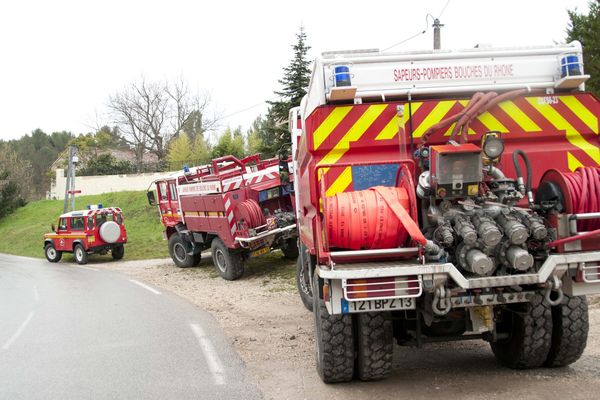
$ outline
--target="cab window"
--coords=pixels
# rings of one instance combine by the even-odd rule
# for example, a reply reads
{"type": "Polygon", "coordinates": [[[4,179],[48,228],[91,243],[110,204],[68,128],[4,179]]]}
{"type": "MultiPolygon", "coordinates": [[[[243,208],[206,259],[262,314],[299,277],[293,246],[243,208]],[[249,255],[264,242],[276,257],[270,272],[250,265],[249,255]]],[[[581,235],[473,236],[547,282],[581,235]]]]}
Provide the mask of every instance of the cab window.
{"type": "Polygon", "coordinates": [[[165,182],[161,182],[159,185],[159,193],[161,201],[166,201],[168,200],[167,193],[167,186],[165,182]]]}
{"type": "Polygon", "coordinates": [[[88,230],[93,230],[94,224],[94,220],[91,216],[87,218],[87,226],[88,230]]]}
{"type": "Polygon", "coordinates": [[[66,230],[67,228],[67,219],[65,218],[60,218],[59,223],[58,229],[61,230],[66,230]]]}
{"type": "Polygon", "coordinates": [[[120,214],[115,214],[115,221],[120,225],[122,224],[123,218],[122,220],[122,215],[120,214]]]}
{"type": "Polygon", "coordinates": [[[170,192],[170,196],[171,200],[175,201],[179,198],[177,198],[177,194],[176,187],[174,183],[170,183],[169,186],[170,192]]]}
{"type": "Polygon", "coordinates": [[[76,217],[71,219],[71,230],[76,230],[81,231],[79,230],[84,230],[84,218],[82,217],[76,217]]]}

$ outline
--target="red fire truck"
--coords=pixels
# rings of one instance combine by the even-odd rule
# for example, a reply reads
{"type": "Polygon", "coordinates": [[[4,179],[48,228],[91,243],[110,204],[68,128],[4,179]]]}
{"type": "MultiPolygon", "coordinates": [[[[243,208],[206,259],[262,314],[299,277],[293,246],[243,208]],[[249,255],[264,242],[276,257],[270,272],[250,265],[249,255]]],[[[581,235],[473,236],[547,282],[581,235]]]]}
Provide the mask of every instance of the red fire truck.
{"type": "Polygon", "coordinates": [[[125,251],[124,246],[127,241],[127,234],[121,209],[117,207],[111,207],[103,208],[102,205],[90,206],[88,210],[73,211],[59,216],[58,226],[51,225],[53,233],[44,234],[44,253],[49,262],[59,262],[64,252],[73,253],[77,263],[86,265],[89,254],[107,254],[109,250],[114,260],[122,259],[125,251]]]}
{"type": "Polygon", "coordinates": [[[593,94],[585,92],[581,45],[576,42],[562,45],[522,48],[477,48],[458,51],[433,51],[389,54],[371,51],[325,53],[315,61],[309,89],[301,105],[302,136],[295,156],[300,235],[299,288],[305,304],[314,310],[317,370],[324,382],[382,379],[391,373],[393,343],[420,347],[431,341],[479,339],[487,340],[499,362],[512,368],[559,367],[574,363],[585,349],[588,331],[587,294],[600,293],[600,153],[599,133],[600,101],[593,94]]]}
{"type": "Polygon", "coordinates": [[[246,259],[267,253],[275,249],[281,249],[285,257],[294,259],[298,256],[296,243],[297,237],[294,211],[293,170],[291,160],[277,158],[261,160],[259,155],[253,155],[240,160],[233,156],[227,156],[215,159],[208,165],[189,168],[162,179],[155,181],[157,195],[152,191],[148,192],[149,203],[157,205],[164,228],[164,237],[168,242],[169,252],[175,264],[180,267],[190,267],[199,264],[202,251],[211,248],[214,266],[224,279],[235,280],[242,276],[246,259]]]}

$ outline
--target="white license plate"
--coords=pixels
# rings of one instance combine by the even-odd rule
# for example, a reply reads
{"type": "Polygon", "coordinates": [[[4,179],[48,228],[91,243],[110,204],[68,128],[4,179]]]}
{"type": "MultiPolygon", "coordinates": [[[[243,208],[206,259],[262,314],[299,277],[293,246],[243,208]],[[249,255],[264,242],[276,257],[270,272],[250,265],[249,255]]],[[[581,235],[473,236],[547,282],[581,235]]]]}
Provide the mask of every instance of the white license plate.
{"type": "Polygon", "coordinates": [[[349,301],[347,302],[348,306],[348,313],[353,313],[377,311],[390,310],[411,310],[416,308],[416,303],[415,298],[400,298],[398,299],[367,300],[349,301]]]}

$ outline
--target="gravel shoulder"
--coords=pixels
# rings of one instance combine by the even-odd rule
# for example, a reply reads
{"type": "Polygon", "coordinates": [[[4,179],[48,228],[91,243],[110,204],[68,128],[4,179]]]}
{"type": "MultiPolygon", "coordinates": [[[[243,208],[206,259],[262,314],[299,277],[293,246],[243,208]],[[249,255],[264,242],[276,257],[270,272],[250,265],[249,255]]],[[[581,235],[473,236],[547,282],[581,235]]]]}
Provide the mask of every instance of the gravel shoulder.
{"type": "Polygon", "coordinates": [[[422,350],[395,346],[394,371],[389,379],[381,382],[353,382],[348,384],[326,385],[319,380],[314,367],[314,347],[312,314],[305,310],[297,294],[293,277],[294,265],[281,260],[279,253],[250,262],[245,275],[240,280],[231,282],[221,279],[215,271],[209,255],[204,256],[198,268],[182,269],[175,267],[170,259],[114,262],[94,262],[92,266],[117,271],[174,293],[213,314],[246,364],[250,376],[263,392],[265,399],[313,399],[317,398],[374,399],[400,398],[423,399],[457,397],[464,399],[505,399],[508,395],[514,398],[549,399],[584,399],[597,398],[596,388],[600,383],[600,299],[590,299],[590,333],[586,351],[580,360],[568,368],[516,371],[503,368],[497,364],[487,343],[476,341],[427,345],[422,350]]]}

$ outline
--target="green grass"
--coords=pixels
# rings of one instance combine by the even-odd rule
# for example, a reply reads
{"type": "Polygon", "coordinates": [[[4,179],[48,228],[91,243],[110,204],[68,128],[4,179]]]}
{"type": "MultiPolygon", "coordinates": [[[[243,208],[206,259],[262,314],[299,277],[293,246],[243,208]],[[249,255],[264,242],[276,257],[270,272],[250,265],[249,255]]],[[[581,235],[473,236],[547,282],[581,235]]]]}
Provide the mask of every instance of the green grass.
{"type": "MultiPolygon", "coordinates": [[[[128,236],[125,259],[144,259],[169,257],[166,243],[162,238],[162,228],[156,207],[152,207],[148,205],[145,191],[131,191],[87,196],[76,197],[75,209],[85,209],[88,204],[96,204],[101,203],[106,207],[110,206],[119,207],[123,210],[123,214],[128,236]]],[[[0,220],[0,252],[17,255],[43,258],[43,234],[51,232],[50,227],[51,223],[57,224],[58,218],[63,210],[63,201],[53,200],[43,200],[30,203],[0,220]]]]}

